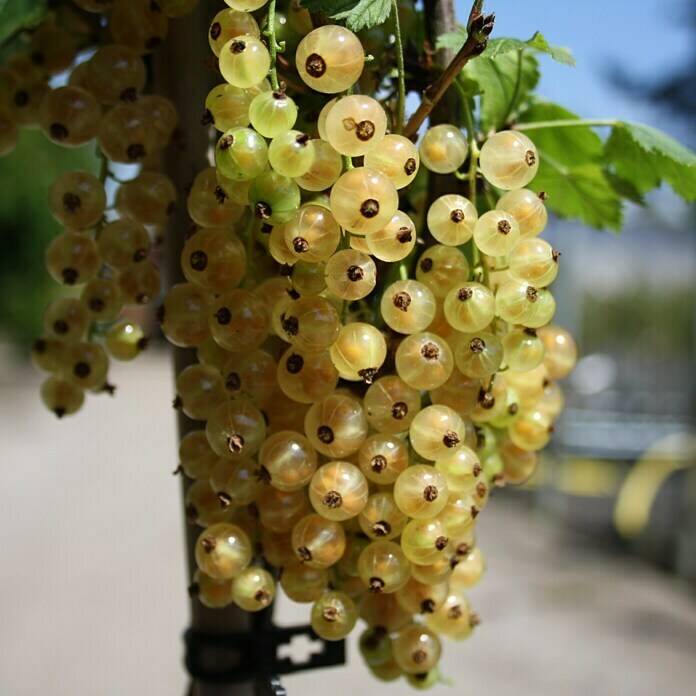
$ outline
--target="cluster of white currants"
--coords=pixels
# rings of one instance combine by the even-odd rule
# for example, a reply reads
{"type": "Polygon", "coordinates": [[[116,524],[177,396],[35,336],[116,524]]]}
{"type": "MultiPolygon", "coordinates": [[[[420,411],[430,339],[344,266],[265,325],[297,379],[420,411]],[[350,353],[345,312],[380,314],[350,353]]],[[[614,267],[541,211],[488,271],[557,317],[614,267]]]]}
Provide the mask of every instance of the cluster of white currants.
{"type": "Polygon", "coordinates": [[[289,87],[279,82],[272,56],[275,37],[249,13],[266,3],[227,0],[229,7],[214,17],[209,37],[225,82],[209,92],[204,121],[220,131],[214,166],[197,175],[187,201],[196,229],[185,244],[180,262],[187,282],[173,287],[163,301],[162,330],[174,345],[197,348],[199,361],[178,374],[176,404],[193,420],[207,422],[180,441],[181,470],[192,481],[186,497],[189,520],[204,527],[196,546],[197,571],[192,589],[209,608],[236,604],[249,612],[266,608],[276,595],[275,577],[290,600],[311,603],[312,628],[327,641],[345,638],[360,617],[367,623],[360,647],[371,670],[383,680],[405,675],[418,688],[436,683],[441,635],[456,640],[469,636],[477,619],[462,591],[478,582],[484,563],[473,530],[494,484],[524,482],[532,473],[564,400],[556,381],[572,369],[577,353],[570,334],[550,324],[556,305],[547,287],[558,273],[558,253],[538,237],[548,220],[542,197],[526,189],[538,167],[537,149],[527,137],[511,130],[490,136],[480,150],[480,172],[491,187],[507,191],[492,209],[479,216],[476,206],[457,192],[438,198],[426,209],[408,196],[421,165],[438,175],[456,172],[467,160],[469,141],[455,125],[430,127],[418,146],[397,133],[380,100],[351,91],[364,69],[364,50],[357,35],[338,25],[309,28],[283,66],[288,78],[331,98],[320,112],[315,132],[294,130],[299,111],[289,87]]]}
{"type": "Polygon", "coordinates": [[[156,49],[167,33],[168,19],[195,7],[196,1],[152,3],[147,0],[115,0],[111,2],[76,0],[49,14],[32,34],[28,46],[13,55],[0,75],[0,153],[9,153],[17,139],[17,127],[40,128],[49,140],[63,147],[78,147],[96,140],[103,168],[99,177],[85,171],[67,171],[52,184],[47,196],[51,214],[64,229],[46,248],[45,263],[50,276],[69,292],[49,305],[44,316],[44,334],[32,347],[33,363],[49,374],[40,391],[45,405],[59,417],[77,412],[83,404],[85,392],[113,392],[107,380],[109,359],[132,360],[148,345],[148,338],[138,322],[119,318],[124,307],[151,304],[160,294],[160,272],[151,258],[153,240],[159,236],[175,203],[176,193],[172,180],[158,171],[160,151],[170,143],[179,120],[171,101],[155,94],[142,95],[148,75],[142,55],[156,49]],[[112,205],[107,205],[106,179],[114,179],[108,163],[141,164],[140,173],[130,181],[119,182],[112,205]],[[67,84],[52,89],[49,78],[67,73],[67,84]],[[114,42],[98,45],[103,23],[114,42]]]}

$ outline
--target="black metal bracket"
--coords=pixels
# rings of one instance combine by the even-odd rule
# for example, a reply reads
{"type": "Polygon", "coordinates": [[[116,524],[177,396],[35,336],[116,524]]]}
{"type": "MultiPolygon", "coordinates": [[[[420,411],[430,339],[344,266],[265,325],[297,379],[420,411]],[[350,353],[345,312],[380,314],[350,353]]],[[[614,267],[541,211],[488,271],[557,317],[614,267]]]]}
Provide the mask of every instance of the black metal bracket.
{"type": "Polygon", "coordinates": [[[286,627],[280,627],[273,623],[269,609],[254,615],[251,632],[220,634],[202,632],[191,628],[186,631],[184,637],[186,648],[185,665],[192,678],[204,682],[220,684],[230,684],[253,680],[262,696],[285,696],[286,692],[280,680],[279,675],[345,664],[345,641],[325,641],[317,636],[309,625],[286,627]],[[315,642],[322,643],[323,650],[310,656],[306,662],[295,663],[288,657],[278,658],[279,647],[290,643],[294,637],[303,635],[315,642]]]}

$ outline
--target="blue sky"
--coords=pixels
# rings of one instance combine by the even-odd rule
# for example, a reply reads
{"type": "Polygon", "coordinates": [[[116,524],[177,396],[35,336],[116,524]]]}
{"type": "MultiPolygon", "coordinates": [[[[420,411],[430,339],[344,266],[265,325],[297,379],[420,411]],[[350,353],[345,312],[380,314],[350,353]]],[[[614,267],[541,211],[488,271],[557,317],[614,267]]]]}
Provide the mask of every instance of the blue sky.
{"type": "MultiPolygon", "coordinates": [[[[611,66],[620,66],[636,77],[651,80],[663,72],[668,74],[689,56],[689,42],[692,37],[683,27],[688,0],[603,0],[486,0],[485,9],[496,13],[494,36],[529,37],[539,29],[552,44],[566,46],[572,49],[577,61],[575,69],[544,59],[539,95],[560,103],[584,117],[614,117],[645,122],[657,126],[678,137],[678,126],[662,112],[624,93],[610,82],[608,75],[611,66]]],[[[471,6],[470,0],[457,0],[458,17],[463,22],[471,6]]]]}

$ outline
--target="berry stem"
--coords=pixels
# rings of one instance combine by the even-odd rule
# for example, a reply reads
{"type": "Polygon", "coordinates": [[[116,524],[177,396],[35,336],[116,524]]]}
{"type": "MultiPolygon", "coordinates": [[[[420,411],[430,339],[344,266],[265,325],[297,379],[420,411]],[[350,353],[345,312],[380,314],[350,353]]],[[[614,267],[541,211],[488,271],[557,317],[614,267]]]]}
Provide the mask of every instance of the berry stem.
{"type": "Polygon", "coordinates": [[[398,89],[397,112],[396,132],[400,133],[404,127],[405,119],[406,96],[405,73],[404,54],[397,0],[392,0],[392,15],[394,23],[394,29],[396,45],[396,56],[398,75],[398,89]]]}
{"type": "Polygon", "coordinates": [[[512,126],[514,130],[524,131],[551,128],[572,127],[613,127],[620,126],[622,122],[615,119],[562,119],[558,120],[541,121],[529,123],[519,123],[512,126]]]}
{"type": "Polygon", "coordinates": [[[263,34],[268,38],[271,62],[269,70],[269,78],[273,90],[276,91],[279,89],[279,84],[277,72],[277,53],[284,50],[284,45],[279,45],[276,40],[275,29],[275,22],[276,0],[270,0],[268,5],[267,26],[263,34]]]}
{"type": "Polygon", "coordinates": [[[454,82],[460,94],[462,102],[462,110],[468,137],[468,142],[470,157],[469,167],[467,177],[469,190],[468,191],[469,197],[475,208],[477,203],[477,197],[476,182],[478,166],[478,161],[480,153],[476,139],[476,131],[474,119],[470,103],[468,98],[458,80],[454,82]]]}
{"type": "Polygon", "coordinates": [[[439,77],[425,89],[421,103],[406,125],[403,133],[406,137],[413,138],[429,115],[469,60],[481,54],[486,48],[489,35],[493,28],[495,18],[493,14],[486,16],[481,15],[483,0],[476,0],[473,5],[467,29],[468,33],[465,43],[439,77]]]}
{"type": "Polygon", "coordinates": [[[245,240],[246,244],[247,267],[242,286],[247,287],[249,282],[256,276],[255,271],[255,264],[253,259],[254,241],[254,216],[249,214],[242,233],[242,237],[246,236],[245,240]]]}

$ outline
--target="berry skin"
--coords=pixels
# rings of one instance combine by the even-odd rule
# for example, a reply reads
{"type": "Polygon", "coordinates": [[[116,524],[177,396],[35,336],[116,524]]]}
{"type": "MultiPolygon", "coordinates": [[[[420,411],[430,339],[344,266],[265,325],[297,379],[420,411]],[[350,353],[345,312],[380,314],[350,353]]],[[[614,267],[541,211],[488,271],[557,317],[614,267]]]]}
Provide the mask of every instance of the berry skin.
{"type": "Polygon", "coordinates": [[[365,165],[381,171],[389,177],[394,185],[398,189],[406,187],[415,179],[420,163],[420,158],[417,148],[409,139],[399,135],[390,134],[385,136],[381,142],[367,153],[365,157],[365,165]]]}
{"type": "Polygon", "coordinates": [[[406,258],[416,245],[417,239],[416,228],[412,219],[402,211],[397,210],[387,225],[380,230],[366,235],[365,240],[367,248],[372,255],[379,260],[392,263],[406,258]]]}
{"type": "Polygon", "coordinates": [[[364,405],[367,418],[372,427],[382,433],[399,433],[407,431],[421,405],[420,395],[418,389],[410,386],[399,376],[388,376],[379,379],[370,386],[364,398],[364,405]]]}
{"type": "Polygon", "coordinates": [[[328,568],[339,560],[343,555],[346,545],[346,537],[342,526],[337,522],[326,519],[317,514],[309,515],[298,522],[295,526],[292,533],[292,547],[299,561],[313,568],[328,568]]]}
{"type": "Polygon", "coordinates": [[[355,604],[349,596],[341,592],[333,591],[325,591],[313,605],[311,611],[311,626],[320,638],[331,641],[340,640],[346,637],[352,630],[357,622],[358,614],[355,604]]]}
{"type": "Polygon", "coordinates": [[[422,465],[413,465],[401,473],[394,484],[394,496],[399,509],[408,516],[415,519],[428,519],[437,515],[443,509],[447,502],[448,490],[445,477],[432,466],[422,465]]]}
{"type": "Polygon", "coordinates": [[[528,189],[518,189],[505,193],[498,201],[496,209],[504,211],[513,216],[519,225],[521,238],[537,236],[545,229],[548,219],[548,214],[543,201],[545,196],[541,194],[537,195],[528,189]]]}
{"type": "Polygon", "coordinates": [[[258,458],[260,466],[264,467],[268,475],[270,484],[282,491],[295,491],[303,489],[310,481],[315,473],[317,466],[317,454],[303,435],[290,431],[282,431],[275,433],[267,438],[261,447],[258,458]]]}
{"type": "Polygon", "coordinates": [[[52,240],[45,251],[45,261],[48,272],[55,281],[62,284],[71,286],[84,284],[96,275],[99,269],[99,258],[96,244],[93,239],[86,235],[74,232],[65,232],[52,240]]]}
{"type": "Polygon", "coordinates": [[[486,332],[478,332],[474,334],[465,334],[461,336],[455,351],[455,359],[458,369],[466,376],[479,379],[489,377],[495,373],[501,367],[503,356],[503,350],[501,342],[494,334],[486,332]]]}
{"type": "Polygon", "coordinates": [[[380,594],[391,594],[402,588],[408,581],[410,576],[411,564],[404,554],[399,544],[389,541],[373,541],[361,552],[358,563],[358,567],[361,580],[371,593],[380,594]]]}
{"type": "Polygon", "coordinates": [[[468,150],[468,145],[465,137],[457,127],[447,124],[441,124],[428,129],[421,140],[419,151],[421,162],[428,170],[439,174],[449,174],[454,172],[462,166],[466,158],[468,150]]]}
{"type": "Polygon", "coordinates": [[[404,441],[395,436],[380,433],[371,436],[361,445],[358,456],[358,461],[361,471],[370,482],[385,485],[393,484],[398,476],[409,464],[409,453],[404,441]]]}
{"type": "Polygon", "coordinates": [[[538,168],[539,160],[537,151],[532,141],[522,133],[511,131],[501,131],[488,138],[481,148],[479,164],[484,177],[493,185],[504,190],[519,189],[527,185],[535,176],[538,168]]]}
{"type": "Polygon", "coordinates": [[[449,378],[454,368],[454,360],[451,349],[445,340],[432,333],[425,332],[408,335],[404,338],[396,351],[395,360],[397,373],[409,387],[420,390],[429,390],[436,389],[444,384],[449,378]]]}
{"type": "Polygon", "coordinates": [[[247,12],[238,11],[231,9],[224,9],[215,15],[209,29],[208,36],[209,44],[211,49],[216,56],[219,56],[224,45],[230,40],[236,37],[249,36],[256,38],[260,38],[260,31],[257,23],[253,16],[247,12]]]}
{"type": "Polygon", "coordinates": [[[73,414],[80,410],[84,401],[84,392],[79,386],[75,385],[68,381],[57,375],[51,375],[43,383],[41,387],[41,398],[45,406],[59,418],[73,414]]]}
{"type": "Polygon", "coordinates": [[[105,339],[105,345],[108,352],[113,358],[123,361],[129,361],[134,359],[140,355],[142,351],[147,348],[149,339],[148,338],[139,324],[127,321],[122,321],[111,327],[106,334],[105,339]]]}
{"type": "Polygon", "coordinates": [[[330,291],[343,300],[356,300],[361,299],[369,295],[376,285],[377,275],[375,263],[367,254],[350,249],[344,249],[333,254],[327,262],[325,268],[326,285],[330,291]]]}
{"type": "Polygon", "coordinates": [[[382,316],[386,324],[393,330],[403,334],[413,334],[424,331],[430,324],[435,316],[436,306],[434,296],[428,287],[417,281],[409,280],[400,280],[391,284],[386,290],[382,298],[380,307],[382,316]]]}
{"type": "Polygon", "coordinates": [[[495,298],[492,292],[482,284],[472,282],[456,286],[449,291],[445,298],[443,309],[446,319],[451,326],[458,331],[465,332],[479,331],[487,327],[493,319],[495,314],[495,298]]]}
{"type": "Polygon", "coordinates": [[[296,51],[295,62],[301,79],[311,88],[321,93],[334,94],[346,90],[356,82],[362,73],[365,60],[363,47],[357,36],[347,29],[336,25],[326,25],[313,30],[303,38],[296,51]]]}
{"type": "Polygon", "coordinates": [[[481,252],[490,256],[504,256],[508,254],[518,241],[520,236],[519,226],[514,218],[506,212],[498,210],[494,210],[483,214],[476,222],[474,228],[474,242],[481,252]]]}
{"type": "Polygon", "coordinates": [[[247,567],[232,581],[232,594],[235,604],[245,611],[254,612],[264,609],[272,604],[275,594],[275,581],[269,572],[262,568],[254,567],[247,567]]]}
{"type": "Polygon", "coordinates": [[[394,641],[394,658],[403,671],[409,674],[421,674],[427,672],[435,667],[439,660],[441,652],[441,646],[437,635],[427,628],[420,625],[412,625],[402,630],[394,641]]]}
{"type": "Polygon", "coordinates": [[[441,245],[434,245],[426,250],[420,257],[416,266],[416,276],[417,280],[427,286],[436,298],[444,298],[450,289],[456,285],[466,283],[469,272],[469,266],[465,255],[458,249],[441,245]]]}
{"type": "Polygon", "coordinates": [[[266,433],[266,427],[263,415],[259,409],[248,402],[243,401],[221,402],[213,411],[206,425],[206,431],[210,445],[219,456],[231,459],[249,458],[255,454],[263,443],[266,433]]]}
{"type": "Polygon", "coordinates": [[[447,246],[458,246],[467,242],[473,237],[475,223],[478,219],[478,214],[474,205],[466,198],[457,194],[447,194],[435,200],[428,210],[427,219],[428,228],[433,237],[440,243],[447,246]]]}
{"type": "Polygon", "coordinates": [[[161,327],[164,334],[171,343],[180,347],[192,347],[201,346],[210,336],[207,315],[210,297],[205,291],[191,283],[181,283],[171,287],[164,299],[160,309],[161,319],[161,327]]]}
{"type": "Polygon", "coordinates": [[[327,139],[334,149],[343,155],[353,157],[362,156],[379,146],[385,136],[387,125],[387,117],[381,104],[371,97],[360,95],[351,95],[338,100],[328,113],[324,127],[327,139]]]}
{"type": "Polygon", "coordinates": [[[337,180],[332,189],[330,197],[330,206],[335,218],[340,225],[355,234],[362,235],[377,232],[388,224],[398,209],[398,194],[389,178],[379,171],[368,167],[359,167],[346,172],[337,180]]]}
{"type": "Polygon", "coordinates": [[[325,140],[318,139],[313,141],[314,149],[314,158],[309,170],[301,176],[295,178],[295,182],[304,190],[313,192],[324,191],[333,185],[343,172],[343,164],[340,154],[325,140]]]}
{"type": "Polygon", "coordinates": [[[545,346],[544,364],[551,379],[561,379],[566,376],[573,370],[578,358],[578,349],[575,340],[567,330],[557,326],[547,326],[540,329],[538,334],[545,346]]]}
{"type": "Polygon", "coordinates": [[[416,452],[425,459],[434,461],[448,454],[462,446],[466,435],[466,428],[463,420],[455,411],[446,406],[438,405],[431,405],[421,410],[416,416],[409,430],[410,442],[416,452]]]}
{"type": "Polygon", "coordinates": [[[351,381],[363,381],[370,385],[385,361],[387,350],[386,342],[381,332],[370,324],[359,322],[344,325],[340,330],[336,339],[330,348],[331,358],[340,376],[344,379],[351,381]]]}
{"type": "Polygon", "coordinates": [[[323,455],[337,459],[351,455],[358,450],[367,436],[368,428],[368,423],[361,405],[357,399],[341,394],[332,394],[313,404],[307,412],[304,424],[305,433],[312,446],[323,455]]]}
{"type": "Polygon", "coordinates": [[[328,574],[326,570],[314,568],[300,562],[295,561],[283,567],[280,579],[280,584],[286,596],[294,602],[307,603],[316,601],[328,587],[328,574]]]}
{"type": "Polygon", "coordinates": [[[195,595],[202,604],[207,607],[213,609],[223,608],[230,605],[233,601],[232,594],[232,585],[230,580],[223,580],[212,578],[199,570],[196,570],[189,592],[195,595]]]}
{"type": "Polygon", "coordinates": [[[215,160],[218,171],[224,176],[232,181],[251,181],[265,171],[268,161],[268,147],[264,139],[254,129],[238,127],[225,131],[217,143],[215,151],[215,160]]]}
{"type": "Polygon", "coordinates": [[[96,136],[100,124],[101,112],[99,105],[95,97],[87,90],[74,86],[65,86],[53,90],[46,95],[41,104],[39,111],[39,126],[46,136],[56,144],[66,147],[78,147],[90,141],[96,136]]]}
{"type": "Polygon", "coordinates": [[[329,520],[342,521],[358,516],[366,505],[368,497],[368,484],[361,471],[355,466],[347,462],[331,462],[320,467],[314,474],[309,486],[309,495],[311,504],[318,513],[329,520]]]}
{"type": "Polygon", "coordinates": [[[252,126],[259,133],[266,138],[274,138],[292,129],[297,119],[298,111],[295,101],[283,92],[277,92],[268,90],[260,93],[255,96],[248,107],[248,116],[252,126]]]}
{"type": "Polygon", "coordinates": [[[216,579],[231,579],[237,577],[251,562],[252,549],[249,539],[243,530],[235,525],[227,523],[219,523],[210,526],[202,531],[195,545],[195,559],[200,570],[209,576],[216,579]]]}
{"type": "Polygon", "coordinates": [[[545,289],[536,287],[525,282],[509,281],[498,288],[495,301],[496,314],[509,323],[522,325],[529,328],[539,328],[547,324],[552,319],[555,312],[555,301],[551,292],[545,289]]]}
{"type": "Polygon", "coordinates": [[[515,280],[528,283],[537,287],[546,287],[555,280],[558,272],[559,252],[551,247],[546,241],[536,238],[520,240],[509,252],[508,261],[511,275],[515,280]]]}
{"type": "Polygon", "coordinates": [[[279,174],[292,178],[300,177],[309,171],[313,163],[315,155],[314,148],[314,142],[310,140],[308,135],[296,130],[290,130],[275,137],[269,147],[269,162],[272,168],[279,174]]]}
{"type": "Polygon", "coordinates": [[[261,82],[267,75],[270,65],[270,56],[267,49],[260,39],[247,35],[243,35],[232,38],[221,47],[219,55],[219,65],[222,76],[231,85],[238,88],[250,88],[261,82]]]}
{"type": "Polygon", "coordinates": [[[43,322],[46,335],[51,338],[67,343],[75,342],[83,338],[89,328],[90,318],[87,307],[82,301],[72,298],[59,298],[49,305],[44,314],[43,322]]]}
{"type": "Polygon", "coordinates": [[[102,216],[106,205],[106,194],[102,183],[92,175],[86,172],[73,171],[63,174],[52,184],[49,193],[49,208],[54,218],[61,224],[74,230],[80,230],[88,228],[98,223],[102,216]]]}

